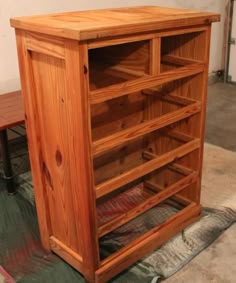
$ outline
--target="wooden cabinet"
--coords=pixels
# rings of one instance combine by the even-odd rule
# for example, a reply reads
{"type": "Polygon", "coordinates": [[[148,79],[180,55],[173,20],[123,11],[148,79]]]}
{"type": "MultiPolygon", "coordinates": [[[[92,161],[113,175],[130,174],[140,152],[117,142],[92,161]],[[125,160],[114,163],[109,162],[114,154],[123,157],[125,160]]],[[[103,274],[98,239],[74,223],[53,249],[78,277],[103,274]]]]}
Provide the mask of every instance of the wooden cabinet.
{"type": "Polygon", "coordinates": [[[16,30],[17,45],[21,78],[26,114],[25,114],[38,217],[42,242],[45,249],[53,251],[82,273],[89,282],[105,282],[157,247],[198,218],[201,212],[200,197],[201,177],[210,37],[211,23],[219,20],[219,15],[215,14],[156,7],[134,7],[115,9],[77,12],[16,18],[11,19],[11,24],[16,30]],[[111,235],[136,221],[142,224],[141,217],[151,211],[158,214],[158,208],[167,205],[175,208],[175,212],[150,225],[150,229],[131,237],[118,249],[105,253],[101,253],[101,243],[111,235]]]}

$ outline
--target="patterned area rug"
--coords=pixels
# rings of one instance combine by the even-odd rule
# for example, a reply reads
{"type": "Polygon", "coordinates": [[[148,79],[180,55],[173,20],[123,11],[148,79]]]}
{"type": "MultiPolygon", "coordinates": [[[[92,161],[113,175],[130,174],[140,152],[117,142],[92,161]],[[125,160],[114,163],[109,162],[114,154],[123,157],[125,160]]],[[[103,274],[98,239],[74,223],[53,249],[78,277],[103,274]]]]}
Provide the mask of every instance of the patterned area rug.
{"type": "MultiPolygon", "coordinates": [[[[1,241],[0,246],[0,263],[5,269],[17,282],[28,283],[34,282],[38,283],[45,282],[55,283],[74,282],[84,282],[83,277],[76,271],[55,255],[45,253],[40,244],[36,214],[34,204],[33,206],[32,192],[28,193],[30,187],[29,183],[21,184],[20,193],[14,197],[10,197],[2,190],[0,194],[0,237],[1,241]]],[[[218,210],[205,208],[201,219],[148,256],[141,260],[111,281],[115,283],[134,282],[133,283],[156,282],[160,279],[169,277],[192,259],[197,254],[205,248],[211,243],[227,228],[236,221],[236,212],[230,209],[226,209],[218,210]]],[[[113,250],[121,246],[125,238],[120,236],[119,230],[112,238],[103,239],[102,246],[103,253],[108,253],[111,249],[113,250]]],[[[162,215],[174,213],[169,207],[162,208],[162,215]]],[[[0,187],[3,188],[2,182],[0,187]]],[[[128,231],[130,227],[126,227],[128,231]]]]}
{"type": "MultiPolygon", "coordinates": [[[[84,282],[83,277],[75,270],[54,254],[47,254],[42,248],[40,244],[31,177],[30,173],[23,173],[17,178],[20,185],[17,196],[12,197],[8,197],[5,191],[5,184],[0,180],[0,265],[13,277],[16,282],[29,283],[35,282],[36,283],[46,282],[55,283],[75,283],[84,282]]],[[[189,227],[155,251],[138,262],[115,278],[109,281],[115,283],[155,283],[161,280],[169,277],[184,266],[194,257],[213,242],[226,229],[236,222],[236,211],[228,208],[217,209],[209,208],[204,208],[202,216],[200,220],[189,227]]],[[[124,245],[127,238],[127,232],[132,233],[132,227],[142,222],[143,225],[140,233],[149,228],[150,222],[144,220],[152,218],[153,226],[157,221],[161,222],[165,217],[176,213],[175,209],[165,204],[149,212],[149,215],[143,214],[141,218],[121,227],[114,232],[111,237],[104,237],[101,242],[101,254],[106,255],[124,245]]],[[[4,277],[4,283],[9,281],[4,277]]],[[[20,164],[14,159],[15,164],[20,164]]]]}
{"type": "Polygon", "coordinates": [[[13,283],[15,282],[9,274],[0,266],[0,283],[13,283]]]}

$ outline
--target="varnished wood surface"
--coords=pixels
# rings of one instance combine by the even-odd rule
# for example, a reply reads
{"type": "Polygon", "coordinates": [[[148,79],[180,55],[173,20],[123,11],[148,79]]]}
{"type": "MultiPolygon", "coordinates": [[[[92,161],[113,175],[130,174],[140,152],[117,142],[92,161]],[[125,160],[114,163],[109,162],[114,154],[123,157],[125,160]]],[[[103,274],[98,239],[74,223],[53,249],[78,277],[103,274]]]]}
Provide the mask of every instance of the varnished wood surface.
{"type": "Polygon", "coordinates": [[[124,173],[117,177],[111,179],[96,186],[96,194],[97,198],[101,197],[117,189],[122,186],[126,185],[126,184],[151,172],[158,168],[167,164],[173,161],[177,158],[181,157],[195,150],[200,147],[200,142],[198,139],[194,139],[194,140],[168,152],[159,157],[158,156],[150,161],[128,171],[124,173]]]}
{"type": "Polygon", "coordinates": [[[108,37],[119,35],[123,35],[154,30],[158,30],[170,28],[189,26],[193,25],[208,24],[215,21],[219,21],[220,17],[219,14],[189,10],[167,8],[152,6],[142,6],[138,7],[118,8],[99,10],[62,13],[54,14],[15,18],[11,19],[11,25],[16,28],[28,30],[51,35],[80,40],[108,37]]]}
{"type": "Polygon", "coordinates": [[[182,109],[177,110],[172,113],[163,115],[161,117],[155,118],[149,121],[144,122],[134,126],[129,129],[126,129],[104,138],[97,141],[93,142],[93,148],[94,156],[101,154],[103,152],[112,148],[128,142],[138,137],[146,134],[168,125],[175,122],[188,117],[199,112],[201,105],[200,103],[195,103],[195,104],[187,106],[182,109]]]}
{"type": "Polygon", "coordinates": [[[101,237],[131,220],[151,208],[155,206],[159,203],[168,198],[179,191],[183,189],[194,182],[196,182],[198,177],[198,173],[194,172],[170,186],[165,188],[166,189],[162,191],[162,193],[152,196],[142,203],[127,212],[120,215],[108,222],[103,225],[98,229],[99,235],[101,237]]]}
{"type": "Polygon", "coordinates": [[[122,83],[112,85],[96,90],[91,91],[90,98],[91,104],[95,104],[118,97],[147,88],[155,87],[168,82],[179,79],[184,78],[196,74],[203,72],[203,64],[192,64],[188,66],[180,67],[177,72],[174,70],[167,71],[157,76],[149,76],[136,79],[132,80],[122,83]]]}
{"type": "Polygon", "coordinates": [[[137,7],[65,13],[49,15],[15,18],[10,21],[16,29],[18,53],[21,77],[22,90],[26,112],[26,122],[38,217],[42,243],[45,248],[53,251],[82,273],[89,283],[105,282],[151,251],[199,217],[201,209],[199,202],[205,116],[207,76],[211,22],[219,20],[219,14],[146,6],[137,7]],[[99,238],[151,208],[164,200],[175,207],[183,210],[103,260],[100,259],[99,246],[99,238]],[[100,203],[111,200],[114,195],[119,196],[135,183],[142,183],[141,193],[146,196],[127,211],[123,211],[115,218],[102,222],[97,215],[100,203]]]}
{"type": "Polygon", "coordinates": [[[125,247],[106,260],[102,261],[102,265],[96,272],[96,276],[97,280],[96,283],[102,283],[106,282],[111,278],[129,266],[140,258],[147,254],[159,246],[193,222],[199,219],[201,211],[201,206],[192,203],[184,209],[175,215],[171,217],[166,221],[160,225],[151,230],[135,241],[133,241],[130,245],[125,247]]]}
{"type": "Polygon", "coordinates": [[[23,123],[25,118],[24,117],[24,113],[23,102],[21,94],[21,91],[16,91],[14,92],[9,93],[1,95],[0,96],[0,130],[15,126],[23,123]]]}
{"type": "Polygon", "coordinates": [[[79,254],[75,252],[53,236],[51,237],[50,238],[50,246],[52,250],[53,251],[62,258],[70,264],[75,268],[81,272],[83,272],[83,267],[82,258],[79,254]]]}
{"type": "Polygon", "coordinates": [[[26,114],[25,119],[30,157],[30,161],[31,165],[32,175],[34,186],[34,192],[36,201],[36,205],[39,227],[42,245],[46,250],[50,251],[50,240],[51,232],[50,217],[48,205],[48,201],[46,192],[44,184],[41,163],[41,147],[39,143],[38,136],[39,125],[36,119],[37,113],[36,102],[30,94],[34,92],[34,88],[31,69],[30,68],[29,55],[26,48],[25,43],[26,36],[24,30],[16,30],[16,39],[20,72],[22,92],[24,99],[24,106],[26,114]]]}

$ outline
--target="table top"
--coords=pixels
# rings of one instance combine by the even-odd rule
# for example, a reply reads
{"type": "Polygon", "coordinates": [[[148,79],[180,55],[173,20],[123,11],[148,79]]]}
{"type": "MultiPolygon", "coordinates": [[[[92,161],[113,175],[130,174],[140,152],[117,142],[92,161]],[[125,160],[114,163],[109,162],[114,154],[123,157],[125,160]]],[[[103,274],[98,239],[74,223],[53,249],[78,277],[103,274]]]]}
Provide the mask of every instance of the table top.
{"type": "Polygon", "coordinates": [[[18,125],[24,123],[24,111],[22,98],[21,93],[21,91],[17,91],[6,94],[0,95],[0,130],[1,130],[18,125]]]}
{"type": "Polygon", "coordinates": [[[133,7],[83,11],[61,13],[44,15],[40,15],[11,18],[11,26],[17,28],[41,33],[51,35],[79,40],[84,40],[108,37],[121,35],[138,33],[157,30],[206,24],[220,20],[220,14],[181,9],[168,8],[153,6],[141,6],[139,7],[133,7]]]}

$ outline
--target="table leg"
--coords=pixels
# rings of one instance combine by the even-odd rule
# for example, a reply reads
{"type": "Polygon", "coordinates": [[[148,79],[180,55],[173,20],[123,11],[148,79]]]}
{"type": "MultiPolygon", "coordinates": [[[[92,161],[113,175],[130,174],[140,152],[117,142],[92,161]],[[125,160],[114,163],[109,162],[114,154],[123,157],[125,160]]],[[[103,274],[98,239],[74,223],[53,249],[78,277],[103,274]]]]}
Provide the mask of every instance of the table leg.
{"type": "Polygon", "coordinates": [[[0,141],[1,151],[3,166],[3,170],[4,174],[3,178],[4,178],[6,182],[7,188],[8,193],[12,195],[13,194],[15,193],[14,181],[13,178],[13,173],[11,165],[10,155],[9,151],[8,144],[7,130],[5,129],[0,131],[0,141]]]}

